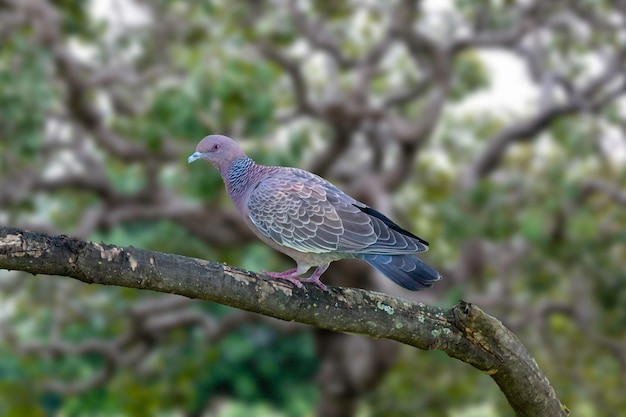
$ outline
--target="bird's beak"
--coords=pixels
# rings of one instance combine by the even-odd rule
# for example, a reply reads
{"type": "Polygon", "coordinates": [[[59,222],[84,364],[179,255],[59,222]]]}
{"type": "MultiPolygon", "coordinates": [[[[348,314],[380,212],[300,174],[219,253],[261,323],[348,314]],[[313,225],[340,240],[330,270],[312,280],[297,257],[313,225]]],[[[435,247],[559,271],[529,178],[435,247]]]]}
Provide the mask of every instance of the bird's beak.
{"type": "Polygon", "coordinates": [[[188,163],[191,163],[201,158],[203,154],[200,152],[194,152],[193,154],[188,157],[188,163]]]}

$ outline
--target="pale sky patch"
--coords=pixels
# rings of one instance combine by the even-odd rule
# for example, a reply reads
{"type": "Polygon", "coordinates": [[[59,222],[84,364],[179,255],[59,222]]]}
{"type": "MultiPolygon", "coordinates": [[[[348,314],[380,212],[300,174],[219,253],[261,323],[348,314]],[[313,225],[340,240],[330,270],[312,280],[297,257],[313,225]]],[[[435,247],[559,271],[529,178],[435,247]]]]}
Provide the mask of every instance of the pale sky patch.
{"type": "Polygon", "coordinates": [[[483,112],[528,113],[529,106],[537,106],[539,92],[536,85],[532,82],[524,65],[519,58],[510,53],[500,51],[490,50],[477,52],[480,59],[484,64],[488,73],[489,85],[486,89],[471,95],[460,102],[449,106],[453,111],[461,114],[483,112]]]}

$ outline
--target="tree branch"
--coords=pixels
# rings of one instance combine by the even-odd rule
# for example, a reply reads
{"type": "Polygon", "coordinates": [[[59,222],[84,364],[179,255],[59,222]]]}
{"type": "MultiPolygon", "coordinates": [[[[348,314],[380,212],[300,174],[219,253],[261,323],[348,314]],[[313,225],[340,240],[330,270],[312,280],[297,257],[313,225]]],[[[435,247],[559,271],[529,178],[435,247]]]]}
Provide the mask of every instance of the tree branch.
{"type": "Polygon", "coordinates": [[[533,140],[538,133],[545,129],[558,118],[574,113],[578,110],[573,104],[560,104],[541,111],[529,118],[510,125],[495,134],[485,149],[470,168],[468,173],[464,177],[463,181],[466,189],[473,185],[480,179],[487,176],[499,166],[506,152],[513,143],[533,140]]]}
{"type": "Polygon", "coordinates": [[[567,416],[567,410],[559,401],[548,380],[519,340],[496,319],[486,314],[477,307],[462,301],[450,309],[431,307],[382,294],[353,288],[331,288],[327,293],[314,286],[295,287],[291,284],[226,265],[177,255],[89,242],[63,235],[51,235],[0,226],[0,268],[39,274],[68,276],[87,283],[120,286],[157,291],[212,301],[284,320],[301,322],[329,330],[361,334],[376,338],[388,338],[422,349],[440,349],[490,375],[499,386],[518,416],[567,416]]]}
{"type": "Polygon", "coordinates": [[[580,196],[581,200],[587,197],[594,192],[600,193],[605,195],[615,203],[622,206],[626,207],[626,192],[622,191],[617,185],[598,179],[592,179],[581,185],[580,196]]]}
{"type": "Polygon", "coordinates": [[[297,113],[302,114],[315,114],[316,110],[313,104],[309,101],[308,94],[308,86],[306,82],[299,62],[287,56],[282,52],[273,46],[265,39],[261,39],[257,44],[257,48],[265,58],[275,63],[287,73],[292,83],[297,109],[297,113]]]}

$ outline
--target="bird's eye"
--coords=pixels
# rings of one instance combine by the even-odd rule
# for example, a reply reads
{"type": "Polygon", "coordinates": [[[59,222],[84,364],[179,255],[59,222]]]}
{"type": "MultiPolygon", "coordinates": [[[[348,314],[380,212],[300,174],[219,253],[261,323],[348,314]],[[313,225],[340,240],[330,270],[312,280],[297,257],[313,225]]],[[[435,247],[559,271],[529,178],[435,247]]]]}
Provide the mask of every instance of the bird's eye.
{"type": "Polygon", "coordinates": [[[219,150],[220,149],[220,145],[219,144],[215,144],[211,147],[211,151],[214,152],[219,150]]]}

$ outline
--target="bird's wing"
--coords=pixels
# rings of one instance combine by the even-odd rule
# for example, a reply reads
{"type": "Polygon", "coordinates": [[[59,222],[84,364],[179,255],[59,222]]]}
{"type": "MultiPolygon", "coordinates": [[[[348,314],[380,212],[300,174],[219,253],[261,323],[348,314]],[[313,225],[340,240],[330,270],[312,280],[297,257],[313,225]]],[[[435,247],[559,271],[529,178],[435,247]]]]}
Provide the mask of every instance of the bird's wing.
{"type": "Polygon", "coordinates": [[[249,218],[263,234],[278,244],[306,253],[351,252],[356,252],[375,243],[377,238],[369,217],[352,204],[356,201],[326,181],[305,171],[293,169],[284,170],[261,181],[252,192],[247,203],[249,218]]]}
{"type": "Polygon", "coordinates": [[[248,203],[248,214],[251,220],[262,233],[278,244],[303,252],[312,253],[326,253],[330,252],[387,254],[420,252],[427,249],[427,243],[399,227],[388,218],[349,196],[324,179],[309,172],[293,168],[284,168],[273,175],[269,176],[258,184],[251,194],[248,203]]]}

